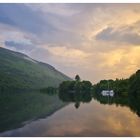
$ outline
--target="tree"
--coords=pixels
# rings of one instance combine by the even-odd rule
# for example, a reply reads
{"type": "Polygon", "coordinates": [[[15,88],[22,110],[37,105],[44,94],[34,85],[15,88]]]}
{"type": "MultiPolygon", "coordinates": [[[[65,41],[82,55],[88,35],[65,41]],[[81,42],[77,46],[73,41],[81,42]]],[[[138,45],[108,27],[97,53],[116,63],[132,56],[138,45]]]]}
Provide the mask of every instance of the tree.
{"type": "Polygon", "coordinates": [[[92,85],[90,81],[82,81],[81,84],[83,93],[84,92],[90,92],[92,87],[92,85]]]}
{"type": "Polygon", "coordinates": [[[139,70],[129,78],[129,94],[134,96],[137,97],[139,96],[140,98],[140,70],[139,70]]]}
{"type": "Polygon", "coordinates": [[[80,81],[80,76],[78,75],[76,75],[75,78],[76,81],[80,81]]]}

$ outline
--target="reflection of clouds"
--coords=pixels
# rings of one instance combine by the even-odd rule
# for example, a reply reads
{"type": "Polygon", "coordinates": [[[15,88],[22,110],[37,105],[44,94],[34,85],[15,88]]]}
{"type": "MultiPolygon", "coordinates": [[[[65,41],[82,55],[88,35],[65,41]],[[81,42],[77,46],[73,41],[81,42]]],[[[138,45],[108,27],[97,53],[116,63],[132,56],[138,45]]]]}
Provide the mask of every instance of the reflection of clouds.
{"type": "Polygon", "coordinates": [[[77,111],[74,107],[73,104],[67,106],[63,108],[49,117],[45,119],[41,119],[37,121],[35,121],[27,125],[22,128],[5,133],[5,135],[20,136],[140,136],[140,121],[138,117],[134,114],[126,107],[117,107],[114,105],[102,105],[97,102],[93,100],[93,102],[89,104],[81,104],[80,108],[77,111]]]}
{"type": "MultiPolygon", "coordinates": [[[[123,108],[119,107],[112,106],[106,105],[107,106],[100,105],[95,103],[93,108],[93,104],[89,106],[89,105],[83,107],[82,109],[80,108],[79,112],[75,112],[73,114],[72,116],[68,117],[72,112],[73,109],[70,107],[66,108],[69,109],[66,111],[71,111],[65,116],[67,117],[62,117],[62,119],[57,119],[60,121],[57,125],[63,123],[62,129],[58,127],[56,136],[57,135],[66,136],[68,135],[73,136],[71,135],[78,136],[114,136],[112,135],[119,136],[131,136],[136,135],[138,136],[140,132],[139,127],[140,122],[136,115],[135,115],[131,112],[130,112],[128,108],[124,107],[123,108]],[[76,113],[76,115],[74,114],[75,113],[76,113]],[[68,123],[67,121],[68,119],[68,123]]],[[[52,127],[50,128],[49,134],[50,136],[53,135],[56,129],[52,127]]],[[[56,124],[53,118],[53,120],[54,125],[56,125],[56,124]]],[[[65,110],[64,108],[63,112],[65,110]]],[[[62,111],[58,112],[61,113],[61,112],[62,111]]]]}
{"type": "MultiPolygon", "coordinates": [[[[120,135],[125,136],[134,136],[132,135],[136,136],[137,135],[138,137],[140,132],[139,127],[140,121],[138,117],[136,115],[129,111],[129,109],[125,107],[121,108],[123,107],[114,107],[116,106],[112,107],[109,106],[104,110],[108,112],[109,110],[110,114],[109,112],[105,117],[104,122],[103,120],[104,124],[103,122],[104,125],[102,126],[107,126],[108,131],[114,132],[114,134],[120,136],[120,135]]],[[[103,128],[106,129],[106,128],[107,127],[103,128]]]]}

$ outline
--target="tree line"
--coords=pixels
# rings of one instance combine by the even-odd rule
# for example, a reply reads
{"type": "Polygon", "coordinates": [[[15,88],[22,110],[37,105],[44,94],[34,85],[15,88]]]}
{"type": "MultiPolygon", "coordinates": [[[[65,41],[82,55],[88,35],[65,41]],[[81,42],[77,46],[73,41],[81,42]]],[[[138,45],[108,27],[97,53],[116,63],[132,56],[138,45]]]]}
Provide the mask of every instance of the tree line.
{"type": "Polygon", "coordinates": [[[93,92],[96,94],[100,93],[103,90],[108,89],[108,83],[109,85],[109,89],[114,90],[115,94],[118,96],[140,96],[140,70],[139,70],[134,74],[129,77],[130,78],[125,79],[121,79],[111,80],[113,79],[107,80],[102,80],[98,83],[94,85],[93,86],[93,92]]]}
{"type": "Polygon", "coordinates": [[[49,94],[56,93],[57,93],[60,99],[64,102],[71,102],[75,103],[75,107],[77,108],[79,107],[81,102],[83,103],[87,103],[91,101],[92,99],[93,98],[103,104],[114,104],[122,106],[127,106],[134,112],[139,116],[140,116],[140,70],[139,70],[134,74],[129,77],[130,78],[125,79],[121,79],[111,80],[113,79],[107,80],[101,80],[99,83],[92,85],[93,84],[89,81],[81,81],[80,76],[78,75],[75,76],[75,80],[67,81],[63,81],[56,90],[56,88],[49,87],[43,90],[49,94]],[[109,84],[109,88],[110,90],[114,90],[115,94],[115,96],[113,97],[107,98],[109,97],[105,97],[100,94],[102,90],[104,90],[108,89],[108,82],[109,84]]]}
{"type": "Polygon", "coordinates": [[[86,80],[81,81],[81,79],[79,75],[77,75],[75,76],[75,80],[68,81],[64,81],[60,84],[58,88],[48,87],[44,89],[40,90],[47,92],[51,94],[51,92],[53,93],[57,92],[64,93],[64,92],[68,94],[75,92],[77,93],[88,92],[92,92],[92,94],[100,94],[102,90],[107,90],[108,88],[111,90],[114,90],[116,96],[121,96],[125,97],[129,96],[133,96],[137,97],[140,96],[140,70],[139,70],[134,74],[129,77],[130,78],[125,79],[121,79],[111,80],[113,79],[105,80],[101,80],[99,83],[92,85],[93,84],[89,81],[84,81],[86,80]],[[109,87],[107,86],[109,85],[109,87]]]}

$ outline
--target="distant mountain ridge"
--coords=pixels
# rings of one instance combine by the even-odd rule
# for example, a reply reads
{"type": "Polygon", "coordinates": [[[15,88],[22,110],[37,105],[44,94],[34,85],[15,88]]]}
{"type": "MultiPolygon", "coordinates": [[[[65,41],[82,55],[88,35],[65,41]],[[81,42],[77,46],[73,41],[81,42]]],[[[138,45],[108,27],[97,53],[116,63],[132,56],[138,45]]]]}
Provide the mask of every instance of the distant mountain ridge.
{"type": "Polygon", "coordinates": [[[42,88],[50,86],[56,87],[63,81],[67,80],[71,80],[70,78],[57,70],[52,66],[46,63],[40,62],[35,60],[24,54],[17,52],[16,52],[3,48],[0,47],[0,87],[3,88],[42,88]]]}

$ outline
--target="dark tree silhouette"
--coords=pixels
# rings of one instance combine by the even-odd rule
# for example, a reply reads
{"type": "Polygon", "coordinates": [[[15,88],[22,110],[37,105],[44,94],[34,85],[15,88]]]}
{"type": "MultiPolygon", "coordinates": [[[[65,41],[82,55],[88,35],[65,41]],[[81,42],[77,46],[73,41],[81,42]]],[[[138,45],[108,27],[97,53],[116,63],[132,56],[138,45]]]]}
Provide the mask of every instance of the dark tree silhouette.
{"type": "MultiPolygon", "coordinates": [[[[87,103],[91,101],[92,99],[91,93],[92,83],[91,85],[90,81],[65,81],[63,82],[59,85],[59,97],[62,101],[67,102],[71,102],[75,103],[75,108],[79,108],[80,104],[80,102],[87,103]]],[[[81,78],[79,76],[78,80],[81,78]]]]}
{"type": "Polygon", "coordinates": [[[80,76],[78,75],[76,75],[75,78],[76,81],[80,81],[80,76]]]}
{"type": "Polygon", "coordinates": [[[137,97],[140,97],[140,70],[139,70],[129,78],[129,91],[130,95],[137,97]]]}

